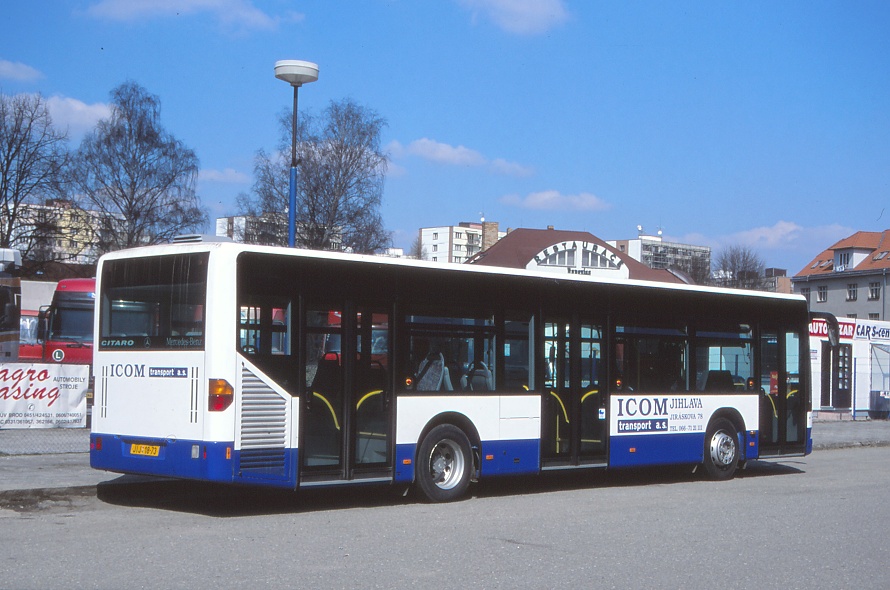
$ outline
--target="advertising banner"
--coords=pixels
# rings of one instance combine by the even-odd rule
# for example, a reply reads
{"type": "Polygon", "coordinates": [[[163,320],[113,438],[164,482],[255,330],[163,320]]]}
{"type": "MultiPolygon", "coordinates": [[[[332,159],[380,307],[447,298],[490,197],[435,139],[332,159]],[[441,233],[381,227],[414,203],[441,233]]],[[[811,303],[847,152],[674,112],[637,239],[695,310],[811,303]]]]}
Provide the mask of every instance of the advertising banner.
{"type": "Polygon", "coordinates": [[[89,383],[90,365],[0,363],[0,429],[27,428],[82,428],[86,426],[87,401],[86,396],[89,383]]]}

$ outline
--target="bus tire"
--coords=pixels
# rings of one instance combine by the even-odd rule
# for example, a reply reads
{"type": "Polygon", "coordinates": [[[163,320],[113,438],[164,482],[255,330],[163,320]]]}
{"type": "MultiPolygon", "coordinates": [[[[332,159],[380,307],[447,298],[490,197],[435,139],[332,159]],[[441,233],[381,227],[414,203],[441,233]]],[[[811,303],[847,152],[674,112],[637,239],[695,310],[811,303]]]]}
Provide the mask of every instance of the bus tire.
{"type": "Polygon", "coordinates": [[[704,468],[710,479],[719,481],[731,479],[738,468],[740,452],[737,431],[732,422],[725,418],[718,418],[710,423],[706,432],[704,452],[704,468]]]}
{"type": "Polygon", "coordinates": [[[433,428],[424,438],[419,448],[417,462],[416,482],[424,497],[431,502],[446,502],[455,500],[464,495],[470,483],[473,461],[469,439],[462,430],[450,424],[443,424],[433,428]]]}

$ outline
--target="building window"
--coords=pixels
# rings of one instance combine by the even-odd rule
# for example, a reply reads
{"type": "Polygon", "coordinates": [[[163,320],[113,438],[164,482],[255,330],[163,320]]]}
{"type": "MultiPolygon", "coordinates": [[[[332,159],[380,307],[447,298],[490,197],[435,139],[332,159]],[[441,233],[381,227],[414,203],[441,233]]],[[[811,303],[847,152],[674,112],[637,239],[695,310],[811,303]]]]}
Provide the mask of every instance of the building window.
{"type": "Polygon", "coordinates": [[[432,247],[432,251],[435,252],[439,251],[438,250],[438,245],[434,244],[432,247]]]}
{"type": "Polygon", "coordinates": [[[881,284],[878,282],[873,282],[869,284],[869,292],[868,299],[871,301],[876,301],[880,299],[881,284]]]}
{"type": "Polygon", "coordinates": [[[800,294],[804,297],[809,305],[810,301],[811,291],[809,287],[804,287],[806,288],[801,288],[800,294]]]}
{"type": "Polygon", "coordinates": [[[851,252],[845,252],[838,255],[838,270],[846,269],[850,265],[851,259],[851,252]]]}
{"type": "Polygon", "coordinates": [[[455,239],[463,239],[463,233],[461,232],[456,232],[455,235],[455,239]]]}
{"type": "Polygon", "coordinates": [[[437,240],[438,238],[438,232],[434,232],[432,238],[433,240],[437,240]]]}
{"type": "Polygon", "coordinates": [[[854,314],[848,314],[847,313],[846,318],[851,319],[857,319],[858,315],[859,314],[852,313],[854,314]]]}
{"type": "Polygon", "coordinates": [[[823,303],[827,302],[827,286],[817,286],[817,303],[823,303]]]}
{"type": "Polygon", "coordinates": [[[847,294],[846,301],[856,301],[858,297],[858,284],[853,283],[847,285],[847,294]]]}
{"type": "Polygon", "coordinates": [[[868,315],[868,319],[871,320],[880,320],[880,314],[878,313],[869,313],[868,315]]]}

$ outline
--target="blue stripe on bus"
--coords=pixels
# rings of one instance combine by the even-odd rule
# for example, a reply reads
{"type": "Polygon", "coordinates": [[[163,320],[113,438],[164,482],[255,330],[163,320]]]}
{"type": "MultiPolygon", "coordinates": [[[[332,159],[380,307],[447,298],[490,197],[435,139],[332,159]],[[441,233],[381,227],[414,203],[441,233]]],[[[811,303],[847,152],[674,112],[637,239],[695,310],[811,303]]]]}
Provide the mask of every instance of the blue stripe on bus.
{"type": "Polygon", "coordinates": [[[746,431],[746,435],[745,456],[746,459],[757,459],[759,456],[759,432],[755,431],[746,431]]]}
{"type": "Polygon", "coordinates": [[[395,482],[410,483],[414,481],[414,461],[417,444],[397,444],[395,452],[395,461],[396,459],[394,480],[395,482]]]}
{"type": "MultiPolygon", "coordinates": [[[[481,445],[481,475],[486,476],[516,474],[529,474],[538,473],[540,469],[540,441],[536,439],[521,440],[483,441],[481,445]]],[[[396,448],[395,457],[396,461],[394,481],[401,483],[410,483],[414,480],[416,444],[398,444],[396,448]]]]}
{"type": "Polygon", "coordinates": [[[257,485],[264,485],[295,489],[297,484],[296,478],[299,455],[297,448],[274,448],[272,449],[257,449],[233,451],[233,458],[238,470],[235,474],[233,482],[257,485]]]}
{"type": "Polygon", "coordinates": [[[512,440],[484,441],[481,446],[481,476],[515,474],[528,474],[537,473],[540,468],[540,440],[536,439],[512,440]]]}
{"type": "Polygon", "coordinates": [[[703,460],[704,438],[704,433],[678,434],[660,436],[642,435],[612,436],[610,440],[610,467],[625,467],[668,464],[699,463],[703,460]]]}

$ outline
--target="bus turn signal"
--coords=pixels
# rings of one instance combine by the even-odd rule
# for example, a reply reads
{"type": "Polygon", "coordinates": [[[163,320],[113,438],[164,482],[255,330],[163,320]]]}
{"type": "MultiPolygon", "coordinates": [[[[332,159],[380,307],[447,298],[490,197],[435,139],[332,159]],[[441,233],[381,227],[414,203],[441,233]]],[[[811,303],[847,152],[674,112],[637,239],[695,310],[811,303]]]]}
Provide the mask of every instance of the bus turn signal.
{"type": "Polygon", "coordinates": [[[233,400],[234,389],[225,379],[209,379],[208,410],[212,412],[220,412],[226,410],[231,404],[233,400]]]}

